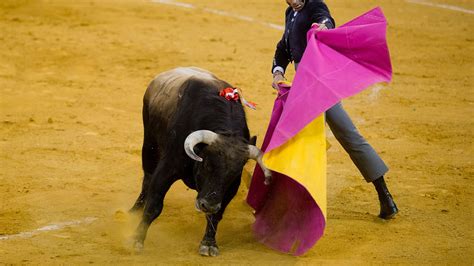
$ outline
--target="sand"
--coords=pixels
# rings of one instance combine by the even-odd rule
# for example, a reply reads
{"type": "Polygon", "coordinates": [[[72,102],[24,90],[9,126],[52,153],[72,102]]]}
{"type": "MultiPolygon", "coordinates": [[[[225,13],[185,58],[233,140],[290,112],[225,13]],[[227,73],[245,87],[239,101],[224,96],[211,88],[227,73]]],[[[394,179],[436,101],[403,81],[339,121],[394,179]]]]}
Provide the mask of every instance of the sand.
{"type": "MultiPolygon", "coordinates": [[[[473,264],[474,258],[473,209],[473,132],[474,14],[392,0],[326,0],[339,25],[380,4],[389,20],[388,38],[394,69],[393,83],[379,85],[344,101],[344,105],[362,133],[381,155],[391,169],[385,178],[401,211],[395,220],[379,220],[377,195],[371,184],[367,184],[333,136],[328,133],[332,147],[328,152],[328,221],[325,235],[305,256],[295,257],[274,251],[255,241],[250,230],[253,220],[251,210],[244,202],[247,191],[245,181],[228,209],[216,235],[221,254],[218,258],[200,257],[197,251],[205,226],[205,219],[193,206],[196,193],[178,181],[166,196],[163,213],[150,228],[144,251],[138,255],[131,248],[130,239],[138,218],[126,213],[140,191],[142,126],[141,121],[141,100],[146,87],[156,74],[174,67],[194,65],[207,69],[236,86],[241,87],[247,99],[258,103],[258,111],[247,110],[249,128],[262,142],[275,94],[271,87],[270,67],[275,45],[283,32],[264,23],[283,24],[284,0],[181,0],[197,7],[193,9],[144,1],[2,0],[0,6],[0,264],[162,264],[368,264],[381,263],[410,264],[473,264]],[[212,14],[206,7],[254,18],[254,23],[224,14],[212,14]]],[[[474,10],[472,0],[436,0],[438,2],[474,10]]],[[[250,162],[245,169],[250,172],[253,168],[250,162]]]]}

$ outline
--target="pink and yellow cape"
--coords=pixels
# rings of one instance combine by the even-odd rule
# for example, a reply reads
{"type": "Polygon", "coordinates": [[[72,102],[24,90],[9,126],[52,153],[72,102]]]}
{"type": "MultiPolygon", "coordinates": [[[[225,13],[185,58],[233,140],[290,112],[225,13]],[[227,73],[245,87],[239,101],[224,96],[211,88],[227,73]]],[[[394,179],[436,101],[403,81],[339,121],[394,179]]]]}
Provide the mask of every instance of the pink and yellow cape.
{"type": "Polygon", "coordinates": [[[324,31],[317,31],[313,27],[307,34],[308,44],[297,71],[292,86],[281,84],[262,147],[264,153],[263,162],[273,173],[273,182],[268,186],[264,186],[264,176],[258,165],[254,172],[246,201],[255,209],[255,222],[252,228],[258,240],[275,249],[296,255],[302,255],[311,248],[323,234],[326,222],[326,146],[324,112],[342,99],[355,94],[377,82],[390,82],[392,74],[391,64],[386,39],[387,22],[380,8],[376,8],[338,28],[324,31]]]}

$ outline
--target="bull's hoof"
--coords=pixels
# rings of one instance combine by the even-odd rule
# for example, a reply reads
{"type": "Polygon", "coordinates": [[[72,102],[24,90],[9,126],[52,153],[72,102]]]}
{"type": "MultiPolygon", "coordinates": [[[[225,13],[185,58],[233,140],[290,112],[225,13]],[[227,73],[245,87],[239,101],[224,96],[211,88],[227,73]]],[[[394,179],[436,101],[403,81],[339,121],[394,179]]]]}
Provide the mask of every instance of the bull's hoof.
{"type": "Polygon", "coordinates": [[[133,245],[134,251],[138,253],[141,253],[143,251],[144,247],[144,246],[143,242],[139,241],[136,240],[133,245]]]}
{"type": "Polygon", "coordinates": [[[205,241],[203,240],[200,245],[199,250],[199,254],[203,256],[209,256],[214,257],[219,255],[219,250],[215,242],[216,241],[205,241]]]}

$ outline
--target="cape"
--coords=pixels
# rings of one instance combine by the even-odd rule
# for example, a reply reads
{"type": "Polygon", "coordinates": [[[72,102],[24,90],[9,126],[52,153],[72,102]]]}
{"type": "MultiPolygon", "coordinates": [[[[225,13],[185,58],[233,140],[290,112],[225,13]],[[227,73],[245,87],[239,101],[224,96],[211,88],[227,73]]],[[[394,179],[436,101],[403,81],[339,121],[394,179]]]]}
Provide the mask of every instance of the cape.
{"type": "Polygon", "coordinates": [[[391,81],[392,69],[386,39],[387,22],[380,8],[376,8],[335,29],[319,31],[314,27],[307,32],[307,46],[297,70],[292,85],[281,83],[278,95],[275,101],[270,121],[262,146],[264,164],[273,172],[273,182],[268,186],[264,185],[264,174],[257,164],[255,169],[247,197],[247,202],[255,211],[254,234],[259,241],[274,249],[295,255],[302,255],[312,247],[323,234],[326,222],[326,146],[324,112],[343,99],[358,93],[374,83],[391,81]]]}

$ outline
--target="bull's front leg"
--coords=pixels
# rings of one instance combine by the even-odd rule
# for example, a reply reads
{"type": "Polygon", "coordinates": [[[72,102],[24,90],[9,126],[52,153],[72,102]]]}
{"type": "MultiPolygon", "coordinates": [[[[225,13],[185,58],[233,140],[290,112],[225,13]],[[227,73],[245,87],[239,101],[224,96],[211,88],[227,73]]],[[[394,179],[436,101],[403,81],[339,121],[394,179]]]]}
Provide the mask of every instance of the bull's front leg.
{"type": "Polygon", "coordinates": [[[217,214],[206,215],[207,223],[206,231],[202,241],[201,241],[199,249],[199,254],[205,256],[217,256],[219,253],[218,247],[216,242],[215,237],[217,231],[217,227],[219,222],[222,218],[222,214],[223,212],[219,211],[219,213],[217,214]]]}
{"type": "Polygon", "coordinates": [[[160,163],[157,170],[152,177],[146,196],[145,205],[144,210],[142,215],[142,219],[136,230],[135,237],[134,247],[137,251],[141,251],[144,246],[144,242],[149,227],[154,220],[161,214],[163,207],[163,201],[165,196],[167,192],[171,186],[176,180],[175,175],[168,172],[165,166],[160,163]]]}
{"type": "Polygon", "coordinates": [[[241,181],[239,176],[231,185],[229,189],[228,189],[222,202],[221,208],[216,214],[212,214],[206,215],[207,222],[206,231],[202,241],[201,241],[199,249],[199,254],[205,256],[215,256],[219,255],[219,250],[215,238],[217,230],[218,224],[222,218],[225,210],[227,206],[234,197],[238,190],[241,181]]]}

